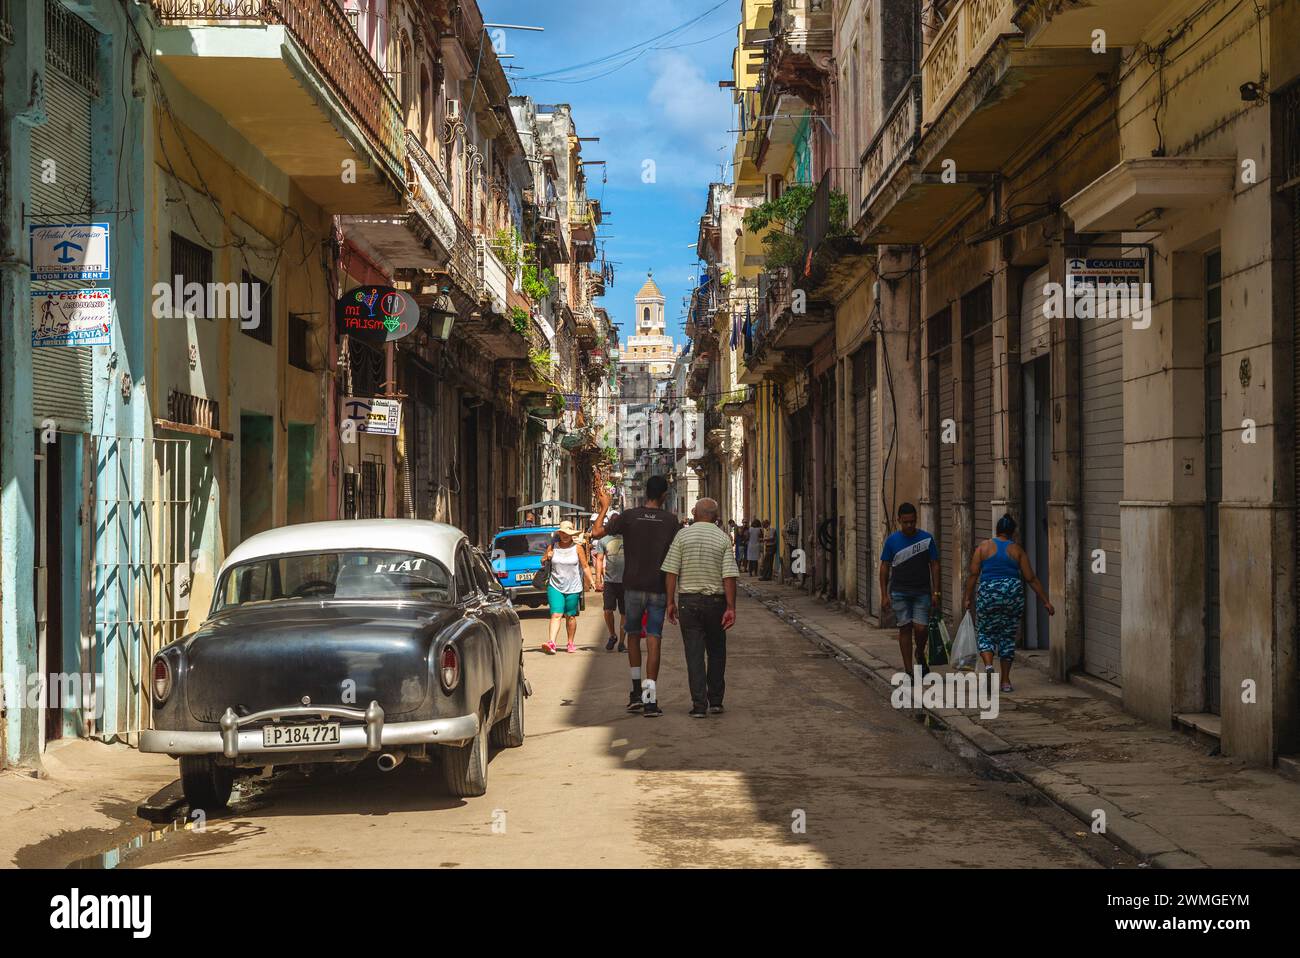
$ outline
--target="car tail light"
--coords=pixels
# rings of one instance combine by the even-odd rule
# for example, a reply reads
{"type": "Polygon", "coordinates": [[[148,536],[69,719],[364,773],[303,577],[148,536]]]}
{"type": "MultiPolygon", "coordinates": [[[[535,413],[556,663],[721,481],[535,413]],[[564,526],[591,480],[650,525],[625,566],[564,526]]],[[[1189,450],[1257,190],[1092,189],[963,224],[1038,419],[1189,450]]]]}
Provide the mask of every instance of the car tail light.
{"type": "Polygon", "coordinates": [[[503,579],[507,578],[508,573],[504,571],[498,571],[495,576],[499,579],[503,579]]]}
{"type": "Polygon", "coordinates": [[[440,662],[440,676],[442,685],[445,691],[450,692],[458,686],[460,674],[459,654],[453,645],[448,645],[443,650],[440,662]]]}
{"type": "Polygon", "coordinates": [[[156,703],[161,705],[166,701],[170,693],[172,685],[172,671],[167,659],[162,656],[156,656],[153,662],[153,695],[156,703]]]}

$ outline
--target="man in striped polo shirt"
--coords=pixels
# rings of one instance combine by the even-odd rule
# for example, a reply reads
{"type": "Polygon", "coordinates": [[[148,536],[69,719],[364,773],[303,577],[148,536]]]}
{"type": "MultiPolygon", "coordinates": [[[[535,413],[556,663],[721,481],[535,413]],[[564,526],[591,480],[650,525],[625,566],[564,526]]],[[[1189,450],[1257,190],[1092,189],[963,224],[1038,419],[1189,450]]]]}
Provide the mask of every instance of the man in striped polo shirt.
{"type": "Polygon", "coordinates": [[[704,498],[697,501],[692,513],[694,522],[676,535],[660,568],[666,575],[667,615],[671,622],[678,623],[679,610],[692,701],[691,716],[697,718],[723,712],[723,696],[725,689],[726,631],[734,625],[738,570],[731,538],[715,524],[719,509],[715,499],[704,498]]]}

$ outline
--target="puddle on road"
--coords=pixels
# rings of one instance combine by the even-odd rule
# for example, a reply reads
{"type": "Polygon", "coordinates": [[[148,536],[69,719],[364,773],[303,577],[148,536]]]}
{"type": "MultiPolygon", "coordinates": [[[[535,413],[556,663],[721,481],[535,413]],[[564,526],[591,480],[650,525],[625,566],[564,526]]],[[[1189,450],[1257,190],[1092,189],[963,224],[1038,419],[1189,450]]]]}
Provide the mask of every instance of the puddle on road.
{"type": "MultiPolygon", "coordinates": [[[[188,817],[189,811],[186,805],[185,814],[164,825],[152,827],[105,851],[77,859],[68,864],[65,868],[83,870],[108,870],[117,868],[129,857],[174,835],[187,833],[197,835],[207,835],[206,822],[200,826],[200,819],[188,817]]],[[[216,820],[220,821],[231,816],[251,812],[270,804],[262,797],[267,781],[259,778],[238,780],[232,790],[229,806],[216,820]]]]}
{"type": "Polygon", "coordinates": [[[76,860],[65,866],[69,869],[107,870],[116,868],[127,855],[155,842],[163,840],[170,835],[180,831],[193,830],[195,821],[180,818],[167,825],[155,828],[109,850],[101,853],[76,860]]]}

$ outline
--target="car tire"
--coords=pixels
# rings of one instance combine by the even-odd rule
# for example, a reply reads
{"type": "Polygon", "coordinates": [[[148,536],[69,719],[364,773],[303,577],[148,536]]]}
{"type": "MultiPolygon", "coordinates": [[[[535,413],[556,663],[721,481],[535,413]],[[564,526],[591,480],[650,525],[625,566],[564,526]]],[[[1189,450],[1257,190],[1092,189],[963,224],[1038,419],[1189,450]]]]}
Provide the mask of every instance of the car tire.
{"type": "Polygon", "coordinates": [[[183,793],[191,810],[198,809],[208,813],[216,812],[225,808],[229,801],[234,779],[234,767],[218,765],[212,756],[181,756],[179,760],[183,793]]]}
{"type": "Polygon", "coordinates": [[[498,748],[516,748],[523,745],[525,733],[524,728],[524,709],[523,672],[521,663],[515,688],[512,710],[508,716],[497,723],[492,729],[491,740],[492,745],[498,748]]]}
{"type": "Polygon", "coordinates": [[[473,740],[465,745],[444,747],[441,756],[441,764],[445,785],[449,793],[456,797],[477,797],[485,794],[487,787],[487,774],[490,728],[480,717],[480,728],[473,740]]]}

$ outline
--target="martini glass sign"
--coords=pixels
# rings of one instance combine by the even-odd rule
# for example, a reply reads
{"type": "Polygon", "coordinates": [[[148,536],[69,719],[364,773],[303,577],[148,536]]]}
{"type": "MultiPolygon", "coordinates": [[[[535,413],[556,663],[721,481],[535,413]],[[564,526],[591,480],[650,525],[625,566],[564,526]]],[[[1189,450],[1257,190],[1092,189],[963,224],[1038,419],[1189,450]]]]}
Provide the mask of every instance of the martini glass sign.
{"type": "Polygon", "coordinates": [[[373,342],[386,342],[400,340],[414,331],[419,323],[419,306],[410,294],[388,286],[368,285],[349,290],[336,301],[336,319],[340,333],[373,342]]]}

